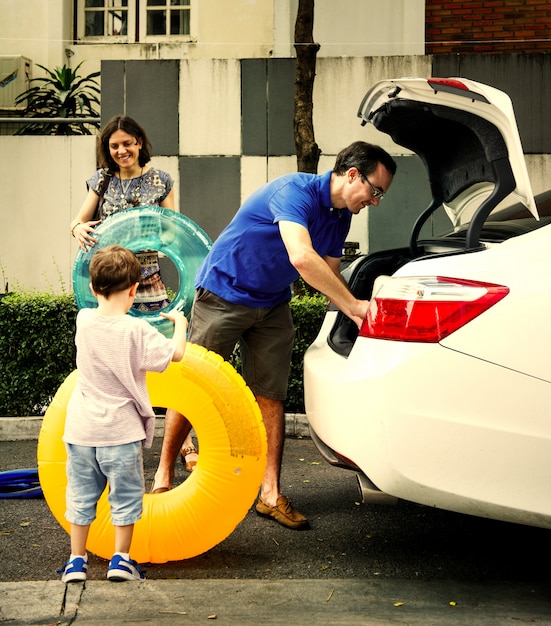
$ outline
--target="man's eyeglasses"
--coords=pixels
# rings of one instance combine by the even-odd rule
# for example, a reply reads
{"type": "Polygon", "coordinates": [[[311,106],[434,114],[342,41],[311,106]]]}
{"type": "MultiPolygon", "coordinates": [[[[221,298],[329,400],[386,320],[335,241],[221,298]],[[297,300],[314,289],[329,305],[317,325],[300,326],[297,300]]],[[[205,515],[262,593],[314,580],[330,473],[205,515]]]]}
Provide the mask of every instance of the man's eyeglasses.
{"type": "Polygon", "coordinates": [[[360,173],[360,175],[363,181],[368,183],[368,184],[371,189],[372,194],[372,198],[380,198],[381,200],[385,197],[385,193],[379,189],[375,188],[372,183],[371,183],[367,177],[360,173]]]}

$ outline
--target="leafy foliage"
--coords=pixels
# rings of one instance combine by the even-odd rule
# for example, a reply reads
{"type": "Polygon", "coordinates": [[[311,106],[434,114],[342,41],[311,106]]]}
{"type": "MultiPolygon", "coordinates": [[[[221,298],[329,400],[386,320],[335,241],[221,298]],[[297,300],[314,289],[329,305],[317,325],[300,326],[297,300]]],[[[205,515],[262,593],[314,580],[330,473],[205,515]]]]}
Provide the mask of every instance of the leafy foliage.
{"type": "Polygon", "coordinates": [[[54,295],[43,293],[14,293],[3,295],[0,300],[0,369],[2,373],[0,380],[0,416],[22,416],[42,414],[60,385],[75,366],[75,347],[74,343],[75,323],[77,309],[73,294],[54,295]]]}
{"type": "MultiPolygon", "coordinates": [[[[74,368],[76,355],[74,339],[77,308],[73,294],[19,293],[0,295],[0,381],[0,416],[23,416],[43,414],[61,384],[74,368]]],[[[295,327],[295,341],[293,349],[288,395],[285,407],[286,412],[304,412],[303,391],[303,360],[305,351],[315,338],[323,321],[327,306],[327,299],[319,293],[309,294],[302,293],[293,297],[290,303],[295,327]]],[[[240,367],[239,351],[237,347],[231,361],[238,371],[240,367]]]]}
{"type": "Polygon", "coordinates": [[[89,126],[100,128],[100,117],[95,107],[100,105],[99,97],[100,91],[96,78],[101,72],[95,72],[85,77],[81,77],[78,72],[82,62],[73,70],[68,66],[57,67],[52,71],[43,66],[38,64],[48,75],[43,78],[31,79],[30,83],[39,83],[18,96],[15,101],[17,105],[25,103],[26,107],[23,116],[33,118],[80,118],[97,117],[99,122],[95,123],[74,122],[46,122],[38,121],[27,124],[14,134],[19,135],[92,135],[89,126]]]}
{"type": "Polygon", "coordinates": [[[323,322],[327,309],[328,301],[320,292],[309,295],[295,295],[290,302],[290,306],[295,328],[295,337],[293,349],[287,399],[285,405],[285,411],[295,413],[304,413],[303,380],[303,368],[304,354],[316,337],[323,322]]]}

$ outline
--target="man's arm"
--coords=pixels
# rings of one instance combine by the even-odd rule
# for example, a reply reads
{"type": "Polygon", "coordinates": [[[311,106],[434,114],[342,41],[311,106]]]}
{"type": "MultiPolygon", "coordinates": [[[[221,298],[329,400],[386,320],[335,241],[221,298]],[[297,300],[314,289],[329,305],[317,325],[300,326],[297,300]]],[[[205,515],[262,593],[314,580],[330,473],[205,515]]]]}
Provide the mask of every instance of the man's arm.
{"type": "Polygon", "coordinates": [[[322,258],[313,248],[308,230],[302,225],[287,221],[281,221],[278,226],[291,263],[307,283],[328,297],[343,313],[356,322],[359,327],[365,318],[369,304],[368,300],[359,300],[354,297],[340,274],[340,259],[330,257],[322,258]]]}

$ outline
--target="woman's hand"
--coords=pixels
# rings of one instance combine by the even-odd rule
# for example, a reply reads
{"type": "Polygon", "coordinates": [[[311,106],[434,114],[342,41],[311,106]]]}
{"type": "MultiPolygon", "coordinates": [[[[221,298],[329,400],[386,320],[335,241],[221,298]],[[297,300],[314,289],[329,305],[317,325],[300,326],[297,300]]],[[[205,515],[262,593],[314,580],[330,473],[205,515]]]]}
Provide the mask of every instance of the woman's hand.
{"type": "Polygon", "coordinates": [[[101,223],[101,220],[87,221],[89,222],[78,223],[74,226],[71,232],[77,241],[79,247],[82,251],[86,252],[95,245],[98,241],[97,237],[94,236],[94,227],[101,223]]]}

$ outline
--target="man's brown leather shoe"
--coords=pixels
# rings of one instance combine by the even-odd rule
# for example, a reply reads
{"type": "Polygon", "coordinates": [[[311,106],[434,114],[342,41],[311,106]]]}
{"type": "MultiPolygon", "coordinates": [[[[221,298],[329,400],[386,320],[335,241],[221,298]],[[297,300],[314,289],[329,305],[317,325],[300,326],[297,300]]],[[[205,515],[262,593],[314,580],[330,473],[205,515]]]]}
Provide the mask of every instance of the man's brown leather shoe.
{"type": "Polygon", "coordinates": [[[260,497],[256,505],[256,512],[260,515],[273,518],[282,525],[292,529],[305,529],[309,528],[309,523],[306,517],[292,507],[289,499],[281,494],[275,506],[267,505],[260,497]]]}

